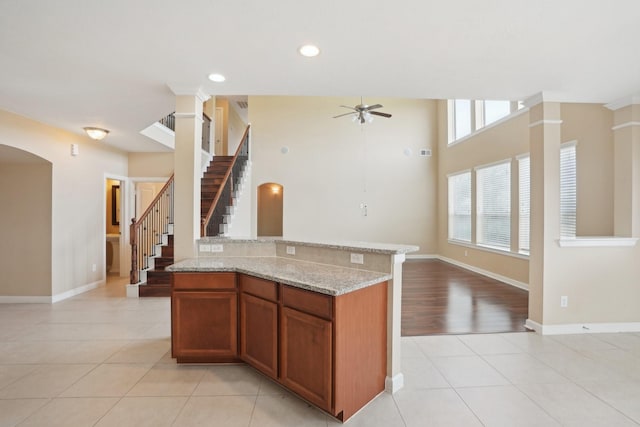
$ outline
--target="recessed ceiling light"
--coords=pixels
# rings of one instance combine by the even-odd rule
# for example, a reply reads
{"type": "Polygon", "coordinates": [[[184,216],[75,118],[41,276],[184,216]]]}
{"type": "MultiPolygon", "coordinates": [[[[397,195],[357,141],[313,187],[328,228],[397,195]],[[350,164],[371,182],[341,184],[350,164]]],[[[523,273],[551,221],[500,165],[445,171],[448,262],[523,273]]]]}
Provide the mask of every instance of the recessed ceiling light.
{"type": "Polygon", "coordinates": [[[212,81],[218,83],[224,82],[227,79],[222,75],[217,73],[213,73],[208,76],[208,79],[212,81]]]}
{"type": "Polygon", "coordinates": [[[317,56],[320,52],[320,50],[317,46],[309,44],[301,47],[298,50],[300,54],[306,57],[313,57],[317,56]]]}

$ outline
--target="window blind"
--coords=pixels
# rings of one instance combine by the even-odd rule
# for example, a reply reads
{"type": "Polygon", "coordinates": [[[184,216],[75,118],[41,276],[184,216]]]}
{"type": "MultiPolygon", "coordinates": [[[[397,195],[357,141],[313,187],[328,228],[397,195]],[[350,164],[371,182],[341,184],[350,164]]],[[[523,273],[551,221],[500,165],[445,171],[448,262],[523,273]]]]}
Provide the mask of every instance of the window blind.
{"type": "Polygon", "coordinates": [[[576,237],[576,232],[577,191],[576,160],[576,143],[568,143],[562,145],[560,151],[560,237],[576,237]]]}
{"type": "Polygon", "coordinates": [[[448,239],[471,242],[471,172],[465,172],[448,177],[448,239]]]}
{"type": "Polygon", "coordinates": [[[476,231],[476,243],[510,250],[511,208],[510,169],[511,163],[509,161],[500,164],[479,168],[476,172],[476,231]]]}
{"type": "Polygon", "coordinates": [[[518,248],[519,252],[524,252],[528,253],[530,250],[530,156],[525,156],[518,159],[519,187],[519,239],[518,248]]]}

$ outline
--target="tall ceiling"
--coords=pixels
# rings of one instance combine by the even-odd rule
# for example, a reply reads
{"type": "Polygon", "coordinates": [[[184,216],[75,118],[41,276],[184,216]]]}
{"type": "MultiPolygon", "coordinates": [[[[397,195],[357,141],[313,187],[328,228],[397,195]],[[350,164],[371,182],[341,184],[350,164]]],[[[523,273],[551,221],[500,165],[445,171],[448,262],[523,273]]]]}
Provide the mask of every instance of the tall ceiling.
{"type": "Polygon", "coordinates": [[[1,0],[0,7],[0,108],[79,134],[84,126],[100,126],[112,130],[106,142],[127,151],[159,151],[163,148],[138,132],[174,110],[175,96],[169,87],[200,89],[212,95],[297,95],[432,98],[521,99],[543,92],[557,101],[606,103],[640,92],[640,2],[636,0],[394,0],[171,0],[1,0]],[[301,57],[296,49],[307,42],[320,47],[322,53],[316,58],[301,57]],[[212,72],[224,73],[227,82],[215,84],[206,78],[212,72]]]}

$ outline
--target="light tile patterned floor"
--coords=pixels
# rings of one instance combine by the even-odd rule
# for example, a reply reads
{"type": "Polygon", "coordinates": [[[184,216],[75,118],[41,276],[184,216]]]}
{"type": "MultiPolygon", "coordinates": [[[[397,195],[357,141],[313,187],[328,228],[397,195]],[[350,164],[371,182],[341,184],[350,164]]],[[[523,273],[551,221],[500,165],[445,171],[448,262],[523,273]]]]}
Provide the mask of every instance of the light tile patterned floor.
{"type": "MultiPolygon", "coordinates": [[[[124,297],[124,281],[116,282],[57,304],[5,304],[0,306],[0,426],[208,426],[231,427],[333,426],[340,424],[244,365],[177,365],[170,355],[170,307],[168,298],[128,299],[124,297]]],[[[545,337],[531,333],[489,335],[407,337],[401,342],[406,386],[394,395],[382,394],[346,424],[353,427],[440,426],[640,426],[640,334],[601,334],[545,337]]]]}

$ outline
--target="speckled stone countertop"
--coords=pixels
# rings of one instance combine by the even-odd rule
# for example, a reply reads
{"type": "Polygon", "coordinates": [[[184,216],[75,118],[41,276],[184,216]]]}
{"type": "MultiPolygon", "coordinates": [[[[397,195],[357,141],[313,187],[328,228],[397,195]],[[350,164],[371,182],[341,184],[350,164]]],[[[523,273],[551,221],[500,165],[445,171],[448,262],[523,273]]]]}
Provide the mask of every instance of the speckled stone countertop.
{"type": "Polygon", "coordinates": [[[387,254],[405,254],[419,250],[419,246],[382,243],[378,243],[351,241],[322,241],[313,242],[296,240],[292,240],[281,238],[262,238],[254,239],[248,238],[244,239],[240,238],[208,237],[204,237],[199,240],[200,243],[267,243],[272,242],[300,246],[319,247],[331,249],[350,250],[365,252],[387,254]]]}
{"type": "Polygon", "coordinates": [[[204,257],[200,258],[183,260],[165,269],[174,272],[238,272],[321,293],[336,296],[345,294],[392,278],[391,274],[342,267],[276,257],[204,257]]]}

